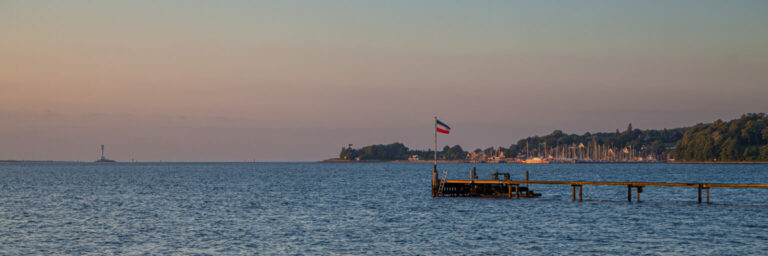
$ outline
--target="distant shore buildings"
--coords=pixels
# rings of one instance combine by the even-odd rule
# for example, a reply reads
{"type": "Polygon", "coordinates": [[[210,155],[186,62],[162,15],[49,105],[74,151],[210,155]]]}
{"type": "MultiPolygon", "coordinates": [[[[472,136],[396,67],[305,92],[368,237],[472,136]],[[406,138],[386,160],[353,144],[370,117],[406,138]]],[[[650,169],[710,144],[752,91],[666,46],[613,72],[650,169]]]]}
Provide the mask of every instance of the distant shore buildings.
{"type": "Polygon", "coordinates": [[[468,153],[465,162],[476,163],[563,163],[590,162],[602,163],[611,162],[660,162],[673,161],[667,153],[658,154],[643,147],[639,149],[628,147],[620,149],[603,145],[595,145],[590,148],[582,144],[574,144],[570,145],[560,145],[549,148],[546,147],[537,149],[535,154],[520,152],[516,157],[506,157],[501,148],[492,150],[491,154],[479,150],[474,152],[468,153]]]}
{"type": "Polygon", "coordinates": [[[354,150],[351,145],[343,147],[337,160],[342,161],[431,161],[436,156],[438,161],[485,163],[600,163],[623,162],[768,162],[768,116],[764,113],[747,113],[738,118],[728,121],[717,120],[711,123],[700,123],[693,126],[669,129],[634,129],[630,123],[625,131],[604,132],[577,134],[567,134],[558,129],[547,135],[527,137],[505,147],[491,147],[467,152],[459,145],[450,146],[446,145],[436,155],[434,150],[418,150],[410,149],[400,142],[384,145],[370,145],[354,150]]]}

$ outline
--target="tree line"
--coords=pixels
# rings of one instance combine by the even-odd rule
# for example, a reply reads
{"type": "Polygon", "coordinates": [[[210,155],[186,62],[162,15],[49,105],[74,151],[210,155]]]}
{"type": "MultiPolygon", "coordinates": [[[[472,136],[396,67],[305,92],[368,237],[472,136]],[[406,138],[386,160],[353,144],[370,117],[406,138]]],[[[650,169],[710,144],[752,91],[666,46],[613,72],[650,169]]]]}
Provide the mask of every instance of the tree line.
{"type": "Polygon", "coordinates": [[[768,118],[765,113],[752,113],[742,115],[740,118],[725,122],[718,120],[710,124],[698,124],[689,129],[684,135],[682,139],[676,144],[675,157],[680,160],[693,161],[768,161],[768,118]]]}
{"type": "MultiPolygon", "coordinates": [[[[464,150],[460,145],[446,146],[438,153],[438,159],[451,160],[463,160],[472,152],[489,155],[497,155],[502,152],[506,157],[517,157],[542,156],[577,146],[586,150],[611,149],[611,152],[628,149],[632,151],[672,157],[680,161],[768,161],[768,117],[763,113],[744,114],[740,118],[725,122],[718,120],[710,124],[698,124],[692,127],[669,129],[634,129],[630,123],[625,131],[586,133],[581,135],[564,133],[560,129],[544,136],[536,136],[524,138],[507,147],[491,147],[484,149],[479,148],[469,152],[464,150]]],[[[413,150],[398,142],[386,145],[371,145],[358,149],[347,147],[341,149],[340,159],[353,160],[405,160],[415,155],[424,160],[434,160],[434,150],[413,150]]]]}
{"type": "MultiPolygon", "coordinates": [[[[346,160],[361,160],[365,161],[372,160],[380,161],[405,160],[415,155],[424,160],[434,160],[434,150],[414,150],[410,149],[403,144],[398,142],[386,145],[381,144],[365,146],[359,149],[354,149],[350,147],[342,148],[339,158],[346,160]]],[[[454,147],[445,146],[442,151],[438,152],[438,158],[451,160],[464,159],[468,153],[458,145],[452,146],[454,147]]]]}

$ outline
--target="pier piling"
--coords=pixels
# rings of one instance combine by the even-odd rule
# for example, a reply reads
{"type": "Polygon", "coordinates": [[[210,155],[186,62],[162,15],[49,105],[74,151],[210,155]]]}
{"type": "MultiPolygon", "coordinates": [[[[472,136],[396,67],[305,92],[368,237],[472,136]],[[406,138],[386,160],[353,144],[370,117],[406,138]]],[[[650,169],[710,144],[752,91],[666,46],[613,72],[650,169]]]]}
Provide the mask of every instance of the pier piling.
{"type": "Polygon", "coordinates": [[[437,188],[438,182],[438,177],[439,179],[437,172],[436,165],[433,165],[433,170],[432,189],[432,196],[435,197],[438,195],[438,186],[437,188]]]}
{"type": "Polygon", "coordinates": [[[525,173],[525,176],[526,186],[530,185],[527,183],[529,179],[529,174],[527,170],[525,173]]]}
{"type": "Polygon", "coordinates": [[[576,201],[576,190],[578,187],[578,200],[581,201],[582,201],[582,185],[571,184],[572,190],[572,201],[576,201]]]}
{"type": "Polygon", "coordinates": [[[701,204],[702,202],[702,184],[698,184],[698,203],[701,204]]]}
{"type": "Polygon", "coordinates": [[[575,201],[576,200],[576,196],[575,191],[576,185],[571,185],[572,189],[572,201],[575,201]]]}

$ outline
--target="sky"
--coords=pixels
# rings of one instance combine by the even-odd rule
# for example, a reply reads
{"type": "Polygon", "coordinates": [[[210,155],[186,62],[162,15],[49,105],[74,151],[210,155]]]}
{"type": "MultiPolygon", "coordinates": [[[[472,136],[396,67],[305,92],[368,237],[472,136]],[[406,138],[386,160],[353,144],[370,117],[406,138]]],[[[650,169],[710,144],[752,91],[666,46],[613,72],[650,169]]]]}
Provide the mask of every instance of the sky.
{"type": "Polygon", "coordinates": [[[105,144],[108,159],[144,161],[316,161],[337,156],[342,146],[401,142],[414,149],[433,148],[433,116],[452,126],[451,135],[439,135],[439,146],[459,144],[468,149],[507,146],[527,136],[550,134],[555,128],[570,133],[623,130],[629,122],[637,129],[676,128],[719,119],[730,120],[749,112],[768,112],[768,1],[140,1],[0,1],[0,159],[91,161],[99,157],[99,145],[105,144]]]}

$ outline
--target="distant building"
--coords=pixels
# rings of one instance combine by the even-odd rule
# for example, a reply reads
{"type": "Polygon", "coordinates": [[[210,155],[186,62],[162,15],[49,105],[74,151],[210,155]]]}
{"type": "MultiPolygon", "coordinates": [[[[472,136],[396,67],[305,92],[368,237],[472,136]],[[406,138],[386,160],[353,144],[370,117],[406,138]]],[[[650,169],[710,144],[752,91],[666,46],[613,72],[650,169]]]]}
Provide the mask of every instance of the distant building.
{"type": "Polygon", "coordinates": [[[413,155],[409,157],[408,160],[411,161],[417,161],[421,160],[420,156],[418,155],[413,155]]]}
{"type": "Polygon", "coordinates": [[[116,162],[115,160],[107,159],[104,154],[104,146],[102,143],[101,148],[101,157],[94,162],[116,162]]]}
{"type": "Polygon", "coordinates": [[[473,163],[484,163],[488,160],[488,156],[483,152],[481,151],[479,152],[473,152],[471,153],[469,161],[473,163]]]}

